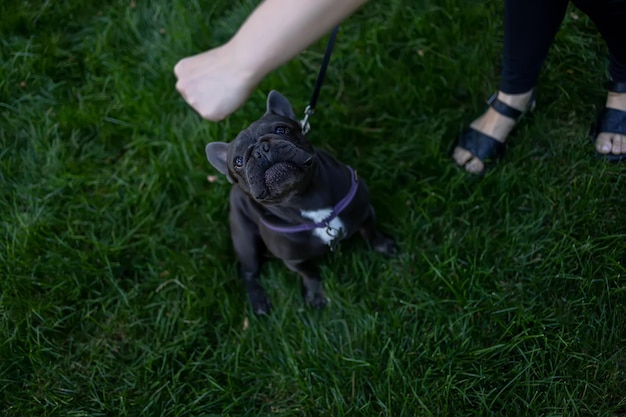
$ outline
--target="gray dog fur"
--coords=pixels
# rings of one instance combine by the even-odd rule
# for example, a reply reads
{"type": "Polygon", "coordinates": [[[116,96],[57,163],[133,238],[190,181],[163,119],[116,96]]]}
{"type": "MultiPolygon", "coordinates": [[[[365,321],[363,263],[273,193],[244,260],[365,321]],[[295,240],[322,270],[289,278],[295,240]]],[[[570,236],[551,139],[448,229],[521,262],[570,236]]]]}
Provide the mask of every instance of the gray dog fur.
{"type": "Polygon", "coordinates": [[[319,222],[328,217],[332,210],[348,193],[353,183],[353,171],[326,152],[314,148],[303,135],[293,110],[287,99],[275,90],[268,95],[266,113],[244,130],[231,142],[212,142],[205,147],[208,161],[233,184],[230,195],[230,223],[231,235],[242,278],[255,314],[267,314],[272,306],[259,281],[262,258],[266,250],[284,262],[287,267],[302,276],[305,301],[316,309],[324,307],[326,300],[316,258],[328,253],[338,240],[348,238],[358,231],[369,243],[374,250],[389,256],[397,251],[393,240],[378,231],[366,184],[360,178],[354,197],[344,210],[325,227],[293,233],[287,233],[274,230],[267,224],[287,227],[319,222]]]}

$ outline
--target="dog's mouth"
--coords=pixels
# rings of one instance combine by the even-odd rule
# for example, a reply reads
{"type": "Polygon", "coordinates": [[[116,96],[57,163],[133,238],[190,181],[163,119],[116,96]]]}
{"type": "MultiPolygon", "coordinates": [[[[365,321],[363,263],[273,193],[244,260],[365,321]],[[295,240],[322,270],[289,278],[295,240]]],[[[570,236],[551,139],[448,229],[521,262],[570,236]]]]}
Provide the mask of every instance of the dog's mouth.
{"type": "Polygon", "coordinates": [[[290,161],[285,161],[276,163],[268,168],[264,173],[265,183],[268,187],[274,184],[280,184],[293,177],[293,175],[298,173],[312,165],[312,157],[310,157],[302,164],[302,168],[290,161]]]}
{"type": "Polygon", "coordinates": [[[264,173],[265,185],[271,189],[273,185],[282,184],[286,180],[296,174],[300,171],[298,167],[292,163],[288,162],[279,162],[269,167],[264,173]]]}

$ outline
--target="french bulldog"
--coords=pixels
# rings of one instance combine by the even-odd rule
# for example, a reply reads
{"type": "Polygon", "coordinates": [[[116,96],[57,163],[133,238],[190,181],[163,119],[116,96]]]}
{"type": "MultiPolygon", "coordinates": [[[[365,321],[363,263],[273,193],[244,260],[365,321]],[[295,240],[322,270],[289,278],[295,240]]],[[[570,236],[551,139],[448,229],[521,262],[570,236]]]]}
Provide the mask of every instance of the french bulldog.
{"type": "Polygon", "coordinates": [[[207,160],[233,184],[230,194],[230,230],[235,253],[238,260],[239,270],[255,314],[267,314],[272,306],[259,280],[262,258],[267,250],[282,261],[290,269],[302,276],[304,299],[314,308],[324,308],[326,300],[317,262],[317,258],[330,252],[339,241],[350,237],[358,231],[374,250],[387,256],[393,255],[397,250],[394,240],[378,231],[375,225],[375,216],[366,184],[353,169],[337,160],[329,154],[312,146],[301,132],[300,125],[288,100],[278,92],[272,90],[267,98],[267,111],[263,116],[237,135],[231,142],[211,142],[206,147],[207,160]]]}

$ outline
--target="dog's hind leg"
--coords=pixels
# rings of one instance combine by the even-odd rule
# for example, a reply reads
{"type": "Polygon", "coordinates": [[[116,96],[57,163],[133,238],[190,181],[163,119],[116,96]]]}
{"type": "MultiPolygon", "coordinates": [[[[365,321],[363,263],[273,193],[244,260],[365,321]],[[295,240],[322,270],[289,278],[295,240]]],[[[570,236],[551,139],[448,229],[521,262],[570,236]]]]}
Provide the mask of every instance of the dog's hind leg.
{"type": "Polygon", "coordinates": [[[302,278],[303,289],[303,293],[306,303],[317,309],[322,309],[326,304],[322,280],[319,272],[319,268],[316,262],[312,260],[302,261],[304,260],[285,260],[284,263],[291,270],[300,274],[302,278]]]}
{"type": "Polygon", "coordinates": [[[363,238],[369,243],[373,250],[384,255],[389,257],[395,255],[397,252],[397,246],[394,240],[380,232],[376,227],[374,210],[371,205],[369,212],[359,227],[359,231],[363,238]]]}

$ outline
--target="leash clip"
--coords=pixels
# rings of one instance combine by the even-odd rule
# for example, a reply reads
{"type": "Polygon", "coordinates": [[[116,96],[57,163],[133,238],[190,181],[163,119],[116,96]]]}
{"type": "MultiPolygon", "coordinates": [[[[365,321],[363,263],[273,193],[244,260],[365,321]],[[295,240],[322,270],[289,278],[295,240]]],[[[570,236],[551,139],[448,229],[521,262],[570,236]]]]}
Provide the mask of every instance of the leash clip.
{"type": "Polygon", "coordinates": [[[305,108],[304,112],[305,116],[300,122],[300,123],[302,134],[306,135],[310,130],[311,129],[310,125],[308,121],[311,115],[313,115],[313,114],[315,110],[309,105],[305,108]]]}
{"type": "Polygon", "coordinates": [[[329,222],[325,223],[326,228],[326,232],[329,237],[333,238],[337,238],[340,234],[340,230],[333,227],[332,227],[329,222]]]}
{"type": "Polygon", "coordinates": [[[324,78],[330,59],[334,45],[339,29],[339,24],[333,28],[330,34],[328,42],[322,63],[315,85],[312,97],[308,105],[305,110],[305,117],[300,123],[301,127],[301,131],[305,136],[310,130],[310,125],[308,121],[311,115],[313,114],[322,85],[324,78]]]}
{"type": "Polygon", "coordinates": [[[344,238],[343,228],[338,229],[331,226],[330,223],[326,223],[326,234],[332,239],[328,243],[331,252],[334,252],[338,249],[340,241],[344,238]]]}

